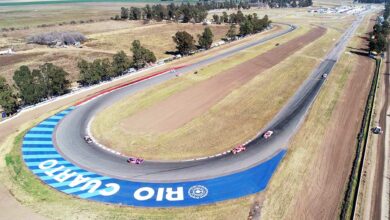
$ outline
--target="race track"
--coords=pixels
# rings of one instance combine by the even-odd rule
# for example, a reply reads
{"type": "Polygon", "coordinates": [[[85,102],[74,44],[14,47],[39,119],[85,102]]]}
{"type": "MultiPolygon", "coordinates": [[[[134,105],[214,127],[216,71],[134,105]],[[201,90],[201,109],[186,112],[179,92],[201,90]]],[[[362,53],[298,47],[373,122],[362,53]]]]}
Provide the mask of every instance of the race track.
{"type": "Polygon", "coordinates": [[[260,131],[258,136],[246,143],[247,151],[236,155],[229,153],[197,160],[165,162],[155,161],[146,161],[141,165],[128,165],[125,157],[105,150],[94,144],[88,144],[82,139],[87,133],[90,122],[97,113],[106,107],[129,95],[171,79],[177,74],[184,74],[253,46],[261,44],[269,40],[295,30],[294,25],[288,30],[250,44],[227,51],[221,54],[188,66],[177,69],[176,72],[165,72],[155,76],[103,94],[60,113],[46,120],[29,131],[25,136],[22,150],[26,164],[42,181],[63,192],[82,198],[105,202],[137,206],[158,207],[184,206],[206,204],[256,193],[264,189],[277,166],[285,154],[288,142],[304,118],[319,91],[326,80],[322,75],[329,74],[364,16],[359,16],[350,26],[321,63],[312,73],[286,105],[267,126],[260,131]],[[273,136],[266,140],[259,134],[267,130],[274,130],[273,136]]]}

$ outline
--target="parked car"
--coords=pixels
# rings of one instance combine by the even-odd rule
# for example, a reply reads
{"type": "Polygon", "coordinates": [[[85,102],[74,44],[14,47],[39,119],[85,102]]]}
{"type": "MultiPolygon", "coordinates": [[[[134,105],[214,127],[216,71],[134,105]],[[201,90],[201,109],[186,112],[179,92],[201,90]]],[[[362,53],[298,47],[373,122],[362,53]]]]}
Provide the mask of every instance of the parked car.
{"type": "Polygon", "coordinates": [[[131,73],[136,72],[136,69],[135,68],[131,68],[129,69],[128,69],[127,73],[131,73]]]}
{"type": "Polygon", "coordinates": [[[374,134],[382,134],[383,132],[383,131],[380,126],[377,126],[371,129],[374,134]]]}

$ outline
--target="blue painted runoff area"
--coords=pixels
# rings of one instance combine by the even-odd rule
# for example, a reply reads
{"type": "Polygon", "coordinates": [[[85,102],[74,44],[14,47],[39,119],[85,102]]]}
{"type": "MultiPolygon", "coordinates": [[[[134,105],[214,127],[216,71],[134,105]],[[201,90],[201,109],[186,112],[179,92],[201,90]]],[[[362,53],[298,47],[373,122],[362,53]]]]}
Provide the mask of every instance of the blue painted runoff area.
{"type": "Polygon", "coordinates": [[[28,131],[24,137],[22,151],[24,162],[35,175],[46,184],[64,193],[84,199],[123,205],[146,207],[174,207],[193,206],[213,203],[230,199],[238,198],[259,192],[265,189],[273,173],[284,156],[287,150],[281,151],[273,157],[266,161],[256,166],[241,172],[220,177],[212,178],[205,180],[170,183],[150,183],[122,180],[100,175],[81,168],[64,159],[57,151],[53,144],[52,139],[55,126],[59,121],[76,107],[72,107],[47,119],[28,131]]]}

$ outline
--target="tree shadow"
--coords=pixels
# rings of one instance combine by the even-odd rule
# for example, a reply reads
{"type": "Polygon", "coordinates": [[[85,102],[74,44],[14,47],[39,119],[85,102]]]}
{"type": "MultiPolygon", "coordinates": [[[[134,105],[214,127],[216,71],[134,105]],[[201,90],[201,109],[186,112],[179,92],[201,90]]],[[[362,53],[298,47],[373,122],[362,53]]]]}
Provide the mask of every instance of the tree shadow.
{"type": "Polygon", "coordinates": [[[177,55],[180,53],[177,51],[166,51],[165,54],[170,55],[177,55]]]}
{"type": "Polygon", "coordinates": [[[365,41],[369,41],[369,37],[367,36],[359,36],[359,38],[365,40],[365,41]]]}
{"type": "Polygon", "coordinates": [[[368,51],[356,50],[350,50],[351,53],[361,56],[368,57],[369,56],[369,52],[368,51]]]}
{"type": "Polygon", "coordinates": [[[368,55],[370,51],[369,50],[368,44],[364,45],[364,46],[359,48],[348,46],[347,45],[347,50],[348,50],[352,53],[358,52],[360,53],[364,53],[368,55]]]}

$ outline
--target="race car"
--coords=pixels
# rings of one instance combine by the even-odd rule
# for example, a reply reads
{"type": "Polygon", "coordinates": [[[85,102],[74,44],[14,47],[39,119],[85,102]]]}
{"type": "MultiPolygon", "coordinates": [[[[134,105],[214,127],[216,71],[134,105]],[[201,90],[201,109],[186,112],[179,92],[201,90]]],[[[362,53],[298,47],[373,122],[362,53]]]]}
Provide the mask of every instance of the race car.
{"type": "Polygon", "coordinates": [[[93,142],[91,138],[90,137],[86,135],[85,137],[84,135],[84,141],[86,141],[86,143],[91,144],[93,142]]]}
{"type": "Polygon", "coordinates": [[[235,154],[237,154],[241,152],[246,150],[246,147],[243,145],[240,145],[236,146],[236,147],[232,149],[232,153],[235,154]]]}
{"type": "Polygon", "coordinates": [[[267,131],[263,134],[263,136],[266,140],[267,139],[271,137],[273,133],[273,131],[269,130],[267,131]]]}
{"type": "Polygon", "coordinates": [[[130,157],[127,159],[127,163],[132,164],[140,164],[145,160],[141,158],[130,157]]]}

